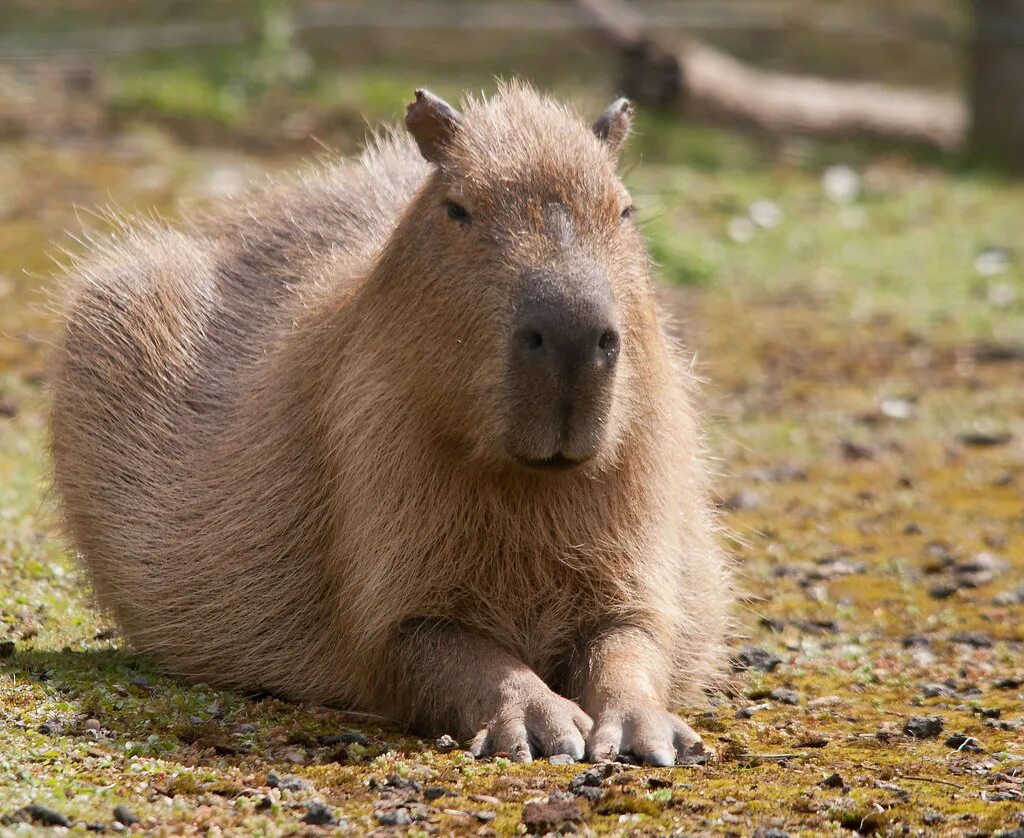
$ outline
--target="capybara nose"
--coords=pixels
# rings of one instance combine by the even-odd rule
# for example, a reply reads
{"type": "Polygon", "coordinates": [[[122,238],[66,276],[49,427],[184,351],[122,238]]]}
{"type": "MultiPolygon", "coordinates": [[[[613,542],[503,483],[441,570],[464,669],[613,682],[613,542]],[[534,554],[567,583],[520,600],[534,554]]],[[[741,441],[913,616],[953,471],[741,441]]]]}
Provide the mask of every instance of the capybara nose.
{"type": "Polygon", "coordinates": [[[619,355],[621,339],[611,305],[603,300],[556,300],[546,297],[535,301],[523,311],[513,337],[514,348],[524,371],[531,370],[544,377],[558,378],[572,386],[584,378],[596,383],[614,369],[619,355]]]}

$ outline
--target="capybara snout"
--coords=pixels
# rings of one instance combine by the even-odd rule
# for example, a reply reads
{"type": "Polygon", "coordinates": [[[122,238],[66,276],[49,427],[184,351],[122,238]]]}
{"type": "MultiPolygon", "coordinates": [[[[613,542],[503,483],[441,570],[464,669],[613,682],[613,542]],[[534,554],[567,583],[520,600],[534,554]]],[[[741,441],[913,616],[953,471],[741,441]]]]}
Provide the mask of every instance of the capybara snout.
{"type": "Polygon", "coordinates": [[[616,372],[621,346],[620,321],[610,283],[599,266],[586,263],[572,270],[534,271],[525,276],[518,291],[508,353],[506,385],[509,389],[510,425],[506,439],[510,455],[521,464],[532,468],[573,467],[589,460],[598,453],[606,439],[609,412],[613,409],[616,372]]]}

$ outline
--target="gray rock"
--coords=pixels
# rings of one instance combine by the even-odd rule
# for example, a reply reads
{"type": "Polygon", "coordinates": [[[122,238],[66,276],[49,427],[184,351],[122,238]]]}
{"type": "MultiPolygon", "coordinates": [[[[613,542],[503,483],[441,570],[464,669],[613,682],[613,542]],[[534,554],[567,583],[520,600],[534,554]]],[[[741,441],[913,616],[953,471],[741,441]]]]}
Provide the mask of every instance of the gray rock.
{"type": "Polygon", "coordinates": [[[339,823],[338,819],[328,807],[321,801],[313,801],[308,804],[305,815],[301,819],[303,823],[320,826],[335,825],[339,823]]]}
{"type": "Polygon", "coordinates": [[[919,739],[933,738],[937,736],[942,732],[944,725],[944,720],[939,716],[932,716],[930,717],[915,717],[910,719],[904,724],[903,729],[906,734],[919,739]]]}
{"type": "Polygon", "coordinates": [[[956,733],[944,740],[946,746],[960,751],[973,752],[983,752],[984,748],[980,744],[977,739],[966,735],[962,733],[956,733]]]}
{"type": "Polygon", "coordinates": [[[375,812],[375,819],[383,826],[406,826],[411,825],[413,821],[408,810],[400,807],[396,809],[380,811],[375,812]]]}
{"type": "Polygon", "coordinates": [[[267,785],[273,788],[277,788],[284,791],[290,791],[294,792],[306,790],[311,788],[311,784],[307,781],[301,778],[290,775],[280,775],[275,771],[270,771],[267,777],[267,785]]]}
{"type": "Polygon", "coordinates": [[[763,672],[772,672],[782,663],[782,659],[770,651],[756,647],[745,647],[734,657],[733,666],[734,671],[742,671],[752,669],[763,672]]]}
{"type": "Polygon", "coordinates": [[[141,823],[141,821],[125,804],[119,804],[114,808],[113,812],[115,820],[123,825],[128,826],[141,823]]]}

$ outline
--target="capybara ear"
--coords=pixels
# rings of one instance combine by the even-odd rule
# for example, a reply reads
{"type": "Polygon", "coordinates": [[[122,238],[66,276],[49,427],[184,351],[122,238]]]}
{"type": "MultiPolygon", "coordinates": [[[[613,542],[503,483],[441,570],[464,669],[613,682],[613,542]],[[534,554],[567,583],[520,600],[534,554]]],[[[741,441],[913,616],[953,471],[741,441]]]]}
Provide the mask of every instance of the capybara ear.
{"type": "Polygon", "coordinates": [[[627,98],[619,98],[605,110],[593,125],[593,131],[598,138],[606,142],[613,154],[617,155],[622,145],[630,132],[634,110],[632,103],[627,98]]]}
{"type": "Polygon", "coordinates": [[[429,162],[440,163],[445,159],[448,147],[462,123],[462,115],[445,101],[423,88],[415,91],[415,100],[408,105],[405,122],[407,128],[414,138],[424,158],[429,162]]]}

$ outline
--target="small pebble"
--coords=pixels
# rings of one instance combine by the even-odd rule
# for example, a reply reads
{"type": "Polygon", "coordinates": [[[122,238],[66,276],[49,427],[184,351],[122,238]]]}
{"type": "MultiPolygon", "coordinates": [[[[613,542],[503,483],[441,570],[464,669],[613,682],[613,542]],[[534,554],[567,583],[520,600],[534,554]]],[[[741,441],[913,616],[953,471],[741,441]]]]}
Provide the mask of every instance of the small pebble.
{"type": "Polygon", "coordinates": [[[803,748],[821,748],[826,746],[829,742],[830,738],[827,734],[818,731],[808,730],[800,734],[797,738],[796,745],[803,748]]]}
{"type": "Polygon", "coordinates": [[[1006,731],[1019,731],[1024,730],[1024,720],[1019,720],[989,719],[984,722],[989,727],[999,730],[1006,731]]]}
{"type": "Polygon", "coordinates": [[[910,719],[904,724],[903,729],[904,733],[918,739],[934,738],[942,732],[944,725],[943,717],[937,716],[929,717],[915,717],[910,719]]]}
{"type": "Polygon", "coordinates": [[[599,787],[605,779],[618,771],[618,766],[614,763],[601,763],[574,776],[570,782],[569,789],[571,792],[578,793],[579,789],[586,787],[599,787]]]}
{"type": "Polygon", "coordinates": [[[996,432],[992,433],[980,431],[972,431],[959,434],[958,440],[966,446],[975,447],[995,447],[1005,445],[1012,441],[1013,435],[1008,432],[996,432]]]}
{"type": "Polygon", "coordinates": [[[136,824],[141,823],[140,819],[124,804],[118,804],[113,811],[114,817],[116,821],[126,826],[130,826],[136,824]]]}
{"type": "Polygon", "coordinates": [[[773,672],[783,660],[776,655],[762,648],[752,647],[745,647],[734,657],[733,668],[736,672],[751,669],[763,672],[773,672]]]}
{"type": "Polygon", "coordinates": [[[33,822],[47,826],[58,826],[70,828],[72,824],[70,820],[62,814],[48,807],[36,804],[30,804],[23,809],[33,822]]]}
{"type": "Polygon", "coordinates": [[[739,709],[736,714],[736,717],[740,719],[748,719],[753,717],[757,713],[763,710],[771,708],[769,704],[761,703],[763,704],[755,704],[739,709]]]}
{"type": "Polygon", "coordinates": [[[856,201],[861,191],[861,180],[859,175],[851,166],[839,164],[828,167],[822,175],[822,189],[829,201],[838,204],[849,204],[856,201]]]}
{"type": "Polygon", "coordinates": [[[842,788],[845,786],[845,782],[839,773],[832,773],[824,778],[820,783],[822,787],[835,789],[838,788],[842,788]]]}
{"type": "Polygon", "coordinates": [[[322,801],[313,801],[308,804],[306,813],[301,819],[303,823],[320,826],[333,825],[337,824],[338,820],[330,809],[322,801]]]}
{"type": "Polygon", "coordinates": [[[911,400],[896,398],[884,398],[879,404],[879,412],[887,418],[895,420],[907,420],[913,417],[914,413],[914,404],[911,400]]]}
{"type": "Polygon", "coordinates": [[[370,741],[365,735],[358,731],[352,730],[344,730],[334,734],[330,734],[319,739],[320,744],[327,746],[357,744],[361,746],[367,747],[371,745],[370,741]]]}
{"type": "Polygon", "coordinates": [[[945,745],[958,751],[975,752],[982,752],[984,749],[977,740],[962,733],[956,733],[945,740],[945,745]]]}
{"type": "Polygon", "coordinates": [[[549,763],[553,765],[566,765],[573,764],[577,761],[571,754],[556,754],[549,757],[549,763]]]}
{"type": "Polygon", "coordinates": [[[750,218],[756,225],[765,229],[772,229],[778,226],[782,220],[782,212],[777,203],[768,199],[760,199],[752,203],[748,209],[748,214],[750,218]]]}
{"type": "Polygon", "coordinates": [[[443,752],[448,752],[459,748],[459,743],[451,736],[447,734],[444,734],[436,740],[435,745],[436,749],[443,752]]]}
{"type": "Polygon", "coordinates": [[[741,216],[736,216],[729,220],[727,227],[727,232],[730,239],[737,243],[742,244],[748,243],[753,239],[756,229],[754,223],[748,218],[741,216]]]}
{"type": "Polygon", "coordinates": [[[974,632],[967,631],[963,632],[958,632],[950,636],[950,641],[954,643],[970,646],[976,648],[991,648],[993,644],[992,638],[981,632],[974,632]]]}
{"type": "Polygon", "coordinates": [[[981,276],[990,277],[1004,273],[1008,270],[1010,263],[1010,253],[1005,247],[991,246],[983,249],[975,258],[974,267],[976,272],[981,276]]]}
{"type": "Polygon", "coordinates": [[[397,808],[397,809],[375,812],[375,819],[383,826],[407,826],[412,824],[412,819],[408,810],[404,808],[397,808]]]}
{"type": "Polygon", "coordinates": [[[787,705],[799,705],[799,694],[793,690],[782,688],[774,688],[769,694],[769,698],[787,705]]]}
{"type": "Polygon", "coordinates": [[[575,801],[562,799],[552,796],[546,801],[532,801],[525,805],[522,817],[522,821],[529,833],[544,834],[553,831],[567,831],[583,821],[584,817],[582,808],[575,801]]]}
{"type": "Polygon", "coordinates": [[[575,794],[586,799],[592,803],[594,803],[601,799],[604,795],[604,791],[599,787],[591,786],[584,786],[574,791],[575,794]]]}
{"type": "Polygon", "coordinates": [[[1024,585],[1020,585],[1015,590],[1000,592],[994,599],[995,605],[1011,605],[1024,604],[1024,585]]]}
{"type": "Polygon", "coordinates": [[[763,503],[759,494],[749,489],[744,489],[726,498],[722,501],[721,506],[725,509],[733,511],[742,511],[755,510],[761,507],[763,503]]]}
{"type": "Polygon", "coordinates": [[[277,788],[283,791],[290,791],[295,792],[309,789],[312,785],[307,781],[298,777],[290,775],[280,775],[275,771],[271,771],[267,776],[266,785],[272,788],[277,788]]]}
{"type": "Polygon", "coordinates": [[[447,790],[443,787],[439,786],[430,786],[425,788],[423,792],[424,798],[428,801],[433,801],[447,794],[447,790]]]}
{"type": "Polygon", "coordinates": [[[384,783],[385,787],[418,793],[422,793],[423,788],[421,784],[415,780],[400,775],[396,773],[392,773],[387,776],[384,783]]]}
{"type": "Polygon", "coordinates": [[[894,722],[883,722],[875,733],[875,737],[880,741],[887,742],[901,735],[900,730],[894,722]]]}

